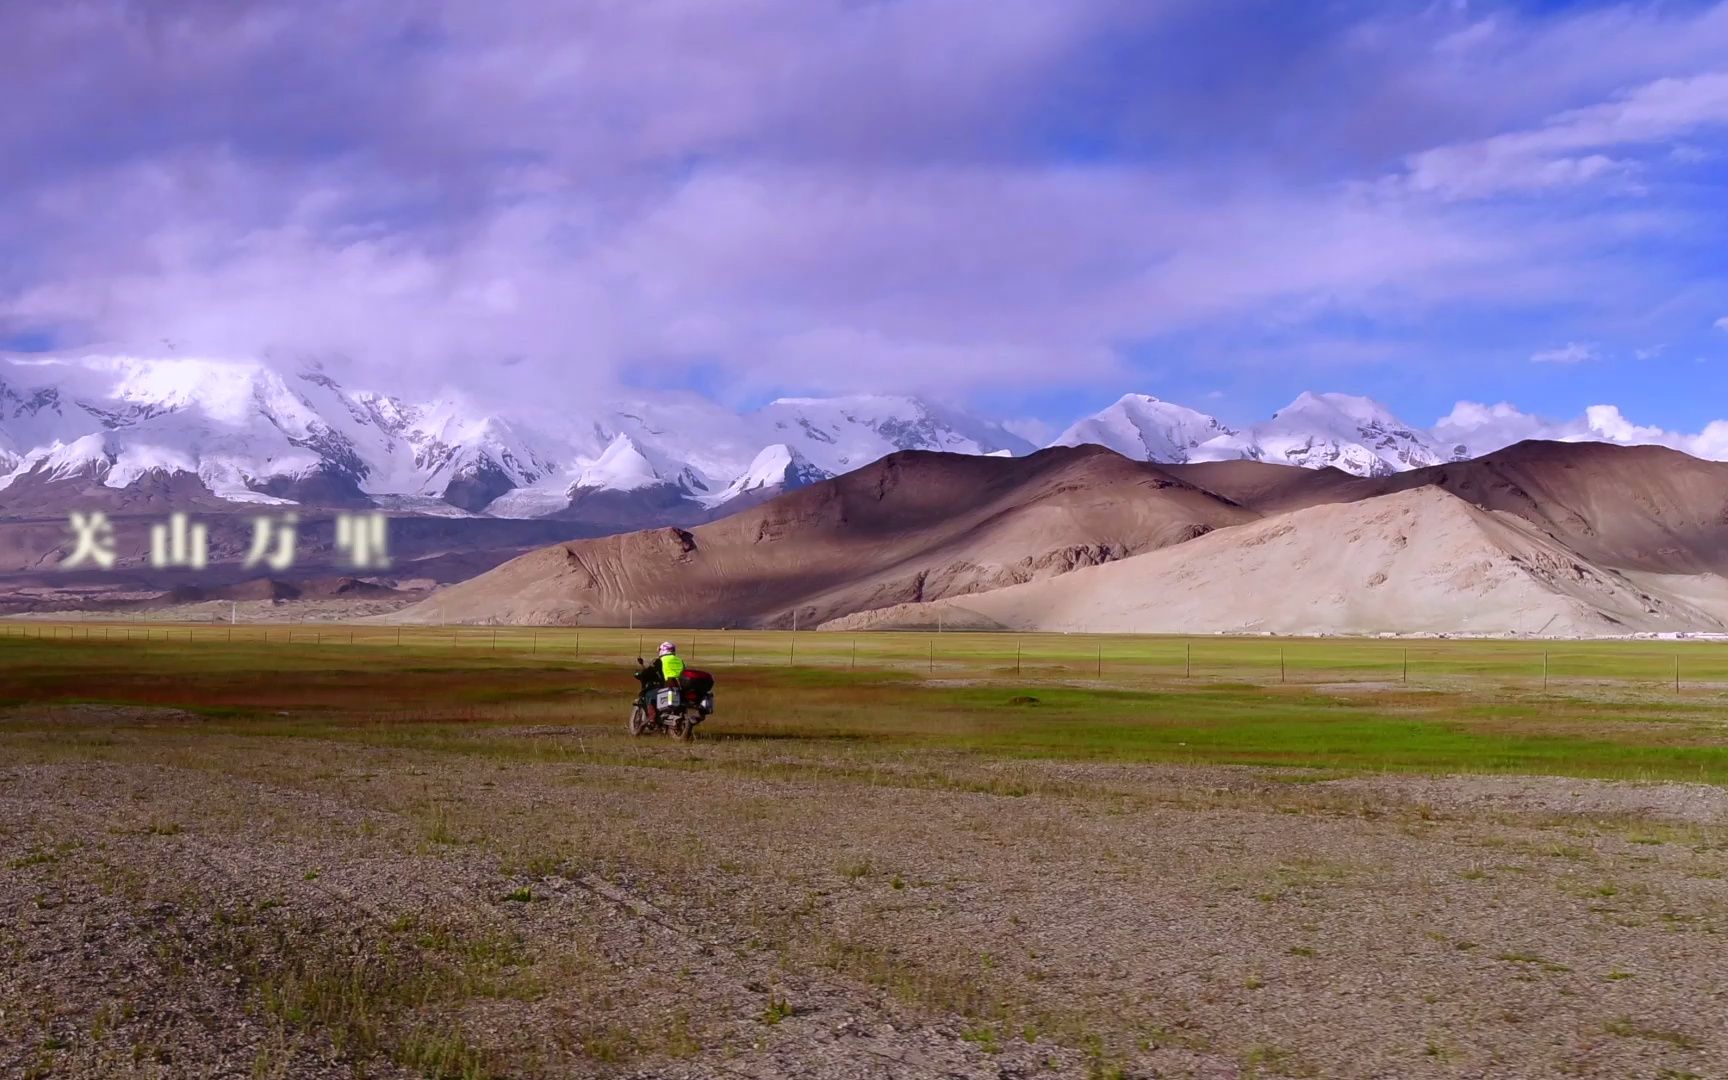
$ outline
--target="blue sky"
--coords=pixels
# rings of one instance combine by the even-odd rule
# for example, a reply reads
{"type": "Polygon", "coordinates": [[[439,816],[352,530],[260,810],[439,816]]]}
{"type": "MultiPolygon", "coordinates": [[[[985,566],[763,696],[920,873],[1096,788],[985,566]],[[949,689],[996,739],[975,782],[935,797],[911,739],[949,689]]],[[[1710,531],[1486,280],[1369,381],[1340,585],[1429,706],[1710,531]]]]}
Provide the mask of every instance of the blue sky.
{"type": "Polygon", "coordinates": [[[1728,135],[1728,3],[1554,3],[1326,0],[669,0],[656,4],[400,0],[259,2],[83,0],[0,10],[0,60],[33,106],[0,114],[0,348],[322,357],[383,388],[581,402],[617,386],[693,386],[740,405],[782,393],[921,392],[997,414],[1062,424],[1134,390],[1251,423],[1308,388],[1367,394],[1423,425],[1469,400],[1565,420],[1610,403],[1641,424],[1694,433],[1728,410],[1728,135]]]}

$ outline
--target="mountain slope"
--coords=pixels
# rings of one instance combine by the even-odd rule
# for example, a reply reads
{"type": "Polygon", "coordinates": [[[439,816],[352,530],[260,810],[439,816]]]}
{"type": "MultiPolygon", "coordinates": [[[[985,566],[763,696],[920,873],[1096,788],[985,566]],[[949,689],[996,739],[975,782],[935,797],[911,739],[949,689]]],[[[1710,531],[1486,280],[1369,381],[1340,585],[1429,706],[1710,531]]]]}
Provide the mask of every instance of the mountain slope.
{"type": "Polygon", "coordinates": [[[837,621],[835,627],[852,629],[931,625],[939,617],[954,625],[1061,631],[1138,632],[1267,632],[1290,634],[1410,632],[1565,635],[1653,630],[1724,630],[1723,611],[1712,611],[1589,562],[1515,514],[1481,509],[1435,486],[1420,485],[1357,502],[1314,506],[1050,581],[1041,581],[921,607],[876,611],[837,621]]]}
{"type": "Polygon", "coordinates": [[[1728,573],[1728,463],[1702,460],[1664,447],[1529,440],[1476,459],[1427,467],[1382,477],[1355,477],[1332,468],[1315,470],[1243,460],[1166,467],[1172,475],[1261,513],[1272,514],[1328,503],[1352,502],[1427,486],[1443,490],[1481,508],[1515,514],[1589,560],[1622,570],[1665,574],[1728,573]]]}
{"type": "Polygon", "coordinates": [[[1482,508],[1514,514],[1534,524],[1586,558],[1621,569],[1671,574],[1728,573],[1728,463],[1701,460],[1665,447],[1530,441],[1466,462],[1428,468],[1363,485],[1363,493],[1397,491],[1432,485],[1482,508]]]}
{"type": "Polygon", "coordinates": [[[403,614],[408,621],[449,622],[622,623],[632,618],[647,625],[789,625],[795,610],[801,626],[870,607],[958,595],[1055,574],[1182,541],[1255,518],[1254,513],[1175,479],[1160,469],[1095,447],[1049,449],[1022,459],[902,452],[856,471],[791,492],[753,509],[692,530],[664,529],[561,545],[527,555],[478,578],[447,589],[403,614]]]}
{"type": "Polygon", "coordinates": [[[534,553],[438,595],[409,612],[413,620],[712,625],[787,625],[795,609],[800,625],[917,626],[929,624],[1164,631],[1599,633],[1644,629],[1722,630],[1728,607],[1728,466],[1660,448],[1528,442],[1482,459],[1376,478],[1246,460],[1163,466],[1134,461],[1097,446],[1050,449],[1020,460],[904,453],[692,531],[670,529],[570,544],[534,553]]]}

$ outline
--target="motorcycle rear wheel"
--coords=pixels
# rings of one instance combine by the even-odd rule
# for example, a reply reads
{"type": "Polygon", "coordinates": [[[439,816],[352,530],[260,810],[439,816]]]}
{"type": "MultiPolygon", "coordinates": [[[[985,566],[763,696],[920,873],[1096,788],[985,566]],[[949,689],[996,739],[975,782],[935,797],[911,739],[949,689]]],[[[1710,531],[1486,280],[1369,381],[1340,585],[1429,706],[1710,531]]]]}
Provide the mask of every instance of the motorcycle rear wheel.
{"type": "Polygon", "coordinates": [[[681,715],[671,721],[670,731],[674,739],[681,741],[692,741],[694,734],[694,723],[681,715]]]}

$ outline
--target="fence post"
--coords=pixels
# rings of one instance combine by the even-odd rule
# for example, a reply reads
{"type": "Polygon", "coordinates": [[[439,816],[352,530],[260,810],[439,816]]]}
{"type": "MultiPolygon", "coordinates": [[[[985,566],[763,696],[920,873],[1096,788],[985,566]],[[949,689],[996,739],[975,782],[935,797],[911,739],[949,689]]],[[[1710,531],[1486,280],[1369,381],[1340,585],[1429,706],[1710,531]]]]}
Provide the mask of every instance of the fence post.
{"type": "Polygon", "coordinates": [[[929,670],[932,675],[934,671],[934,649],[935,643],[933,638],[930,642],[930,651],[929,670]]]}
{"type": "Polygon", "coordinates": [[[1016,638],[1016,662],[1015,671],[1017,676],[1022,673],[1022,643],[1016,638]]]}
{"type": "Polygon", "coordinates": [[[857,648],[857,640],[855,636],[852,641],[851,660],[850,670],[856,670],[857,648]]]}
{"type": "Polygon", "coordinates": [[[1192,643],[1188,641],[1185,645],[1185,679],[1191,679],[1192,675],[1192,643]]]}
{"type": "Polygon", "coordinates": [[[1097,648],[1097,677],[1102,678],[1102,646],[1100,643],[1097,648]]]}
{"type": "Polygon", "coordinates": [[[1285,660],[1285,651],[1283,646],[1280,646],[1279,652],[1280,662],[1280,682],[1283,683],[1287,681],[1287,676],[1285,660]]]}
{"type": "Polygon", "coordinates": [[[1407,685],[1408,683],[1408,648],[1403,649],[1403,663],[1402,682],[1407,685]]]}
{"type": "Polygon", "coordinates": [[[1543,654],[1543,689],[1545,693],[1548,690],[1549,680],[1549,655],[1546,650],[1543,654]]]}

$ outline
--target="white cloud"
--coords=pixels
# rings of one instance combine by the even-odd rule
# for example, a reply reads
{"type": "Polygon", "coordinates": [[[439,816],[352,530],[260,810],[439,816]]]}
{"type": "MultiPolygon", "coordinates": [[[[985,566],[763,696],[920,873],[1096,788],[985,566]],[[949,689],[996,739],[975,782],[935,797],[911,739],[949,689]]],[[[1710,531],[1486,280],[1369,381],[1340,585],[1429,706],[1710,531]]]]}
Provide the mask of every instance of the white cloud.
{"type": "Polygon", "coordinates": [[[1613,175],[1628,175],[1637,168],[1632,161],[1611,157],[1609,151],[1669,142],[1701,128],[1728,123],[1728,71],[1688,77],[1657,79],[1605,103],[1559,113],[1537,128],[1500,134],[1481,140],[1437,147],[1409,156],[1404,180],[1412,189],[1453,198],[1476,198],[1505,192],[1528,191],[1578,185],[1613,175]]]}
{"type": "Polygon", "coordinates": [[[1573,342],[1563,346],[1539,351],[1530,356],[1531,361],[1537,363],[1572,364],[1584,362],[1596,358],[1597,352],[1596,347],[1587,343],[1573,342]]]}
{"type": "Polygon", "coordinates": [[[1040,418],[1021,418],[1003,421],[1000,427],[1036,446],[1045,446],[1058,432],[1054,424],[1040,418]]]}
{"type": "Polygon", "coordinates": [[[1728,331],[1728,315],[1717,319],[1713,324],[1714,328],[1723,331],[1728,331]]]}
{"type": "Polygon", "coordinates": [[[1431,432],[1446,446],[1463,445],[1470,456],[1478,456],[1523,440],[1540,439],[1571,442],[1598,441],[1627,445],[1662,445],[1709,460],[1728,460],[1728,420],[1713,420],[1698,433],[1685,433],[1632,422],[1613,404],[1589,405],[1582,416],[1558,420],[1527,413],[1506,402],[1490,405],[1460,400],[1449,414],[1438,421],[1431,432]]]}

